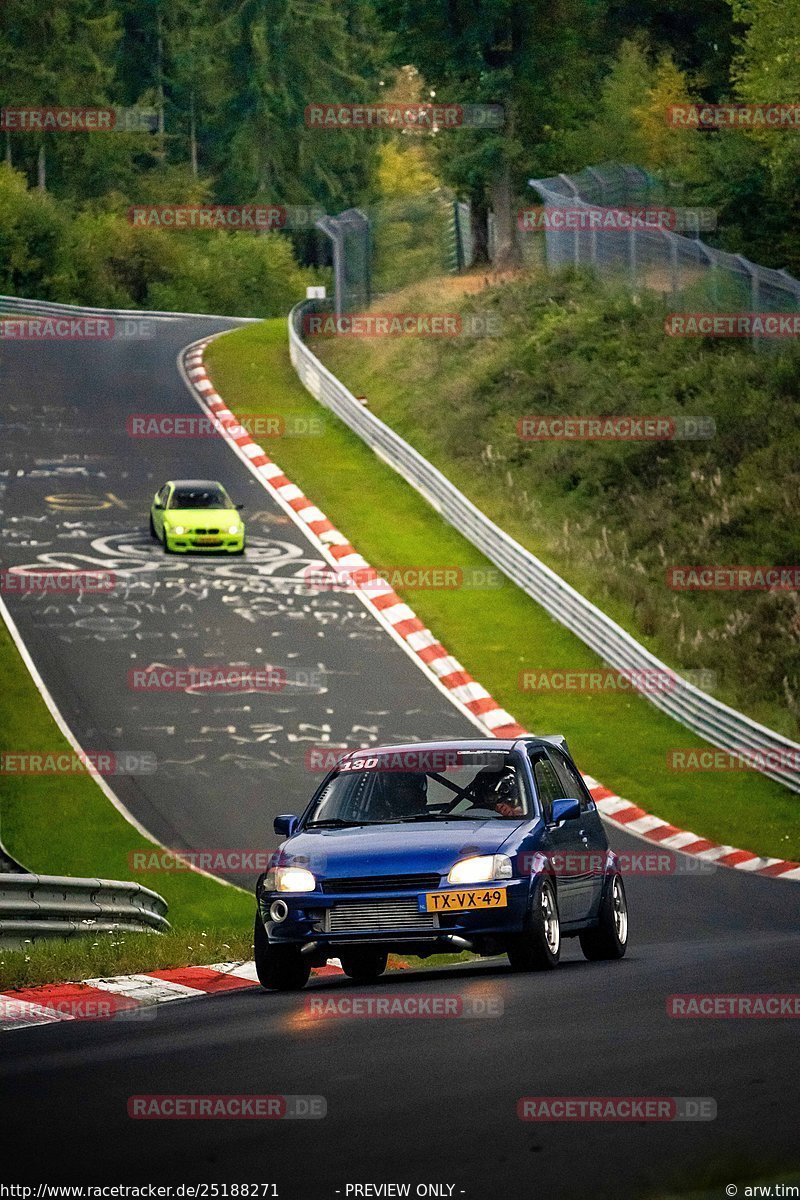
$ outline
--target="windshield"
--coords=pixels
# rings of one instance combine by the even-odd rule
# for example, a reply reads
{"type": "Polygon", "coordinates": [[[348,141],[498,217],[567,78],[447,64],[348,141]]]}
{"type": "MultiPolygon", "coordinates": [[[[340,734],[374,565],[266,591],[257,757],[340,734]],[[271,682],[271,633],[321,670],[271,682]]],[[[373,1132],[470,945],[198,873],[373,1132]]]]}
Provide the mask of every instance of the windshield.
{"type": "Polygon", "coordinates": [[[169,509],[230,509],[234,507],[228,496],[220,487],[203,487],[201,488],[176,488],[169,502],[169,509]]]}
{"type": "MultiPolygon", "coordinates": [[[[344,763],[322,792],[304,821],[304,827],[395,823],[420,821],[517,819],[528,816],[530,809],[525,790],[511,756],[504,751],[472,752],[429,751],[424,771],[404,769],[409,755],[401,752],[394,756],[370,756],[344,763]]],[[[422,762],[424,753],[414,756],[422,762]]]]}

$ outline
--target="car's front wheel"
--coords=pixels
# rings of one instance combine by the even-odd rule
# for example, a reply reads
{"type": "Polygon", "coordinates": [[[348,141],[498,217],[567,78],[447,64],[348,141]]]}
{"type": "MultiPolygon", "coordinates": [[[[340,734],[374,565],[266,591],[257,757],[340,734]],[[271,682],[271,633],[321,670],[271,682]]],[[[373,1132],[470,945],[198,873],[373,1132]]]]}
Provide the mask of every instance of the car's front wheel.
{"type": "Polygon", "coordinates": [[[625,891],[621,874],[615,873],[608,880],[600,909],[598,925],[579,934],[580,945],[585,957],[591,961],[621,959],[626,951],[628,936],[628,915],[625,891]]]}
{"type": "Polygon", "coordinates": [[[299,948],[294,946],[276,946],[269,943],[260,914],[256,911],[254,934],[254,958],[257,976],[264,989],[279,991],[293,991],[302,989],[308,981],[310,973],[310,964],[302,955],[299,948]]]}
{"type": "Polygon", "coordinates": [[[507,952],[512,968],[517,971],[529,971],[553,969],[559,962],[561,946],[561,936],[557,902],[554,886],[551,880],[541,877],[534,892],[529,912],[526,931],[516,936],[507,944],[507,952]]]}
{"type": "Polygon", "coordinates": [[[151,537],[157,538],[157,533],[151,512],[149,519],[149,528],[151,537]]]}
{"type": "Polygon", "coordinates": [[[340,959],[344,973],[356,983],[370,983],[378,979],[386,969],[388,958],[387,952],[368,948],[361,948],[341,952],[340,959]]]}

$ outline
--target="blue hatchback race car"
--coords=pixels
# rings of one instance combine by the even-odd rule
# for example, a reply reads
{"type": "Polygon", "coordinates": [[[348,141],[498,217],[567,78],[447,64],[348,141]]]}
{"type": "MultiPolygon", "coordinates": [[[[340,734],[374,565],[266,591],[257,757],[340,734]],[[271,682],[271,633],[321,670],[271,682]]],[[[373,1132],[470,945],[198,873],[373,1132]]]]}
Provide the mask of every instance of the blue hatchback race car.
{"type": "Polygon", "coordinates": [[[549,969],[557,966],[563,937],[577,936],[587,959],[621,959],[627,947],[628,921],[624,884],[595,805],[561,736],[431,742],[347,752],[326,776],[302,814],[275,817],[274,830],[285,839],[257,883],[254,955],[259,980],[266,989],[289,990],[304,987],[312,967],[337,956],[347,976],[369,983],[384,972],[390,951],[419,956],[466,950],[487,956],[505,952],[515,970],[549,969]]]}

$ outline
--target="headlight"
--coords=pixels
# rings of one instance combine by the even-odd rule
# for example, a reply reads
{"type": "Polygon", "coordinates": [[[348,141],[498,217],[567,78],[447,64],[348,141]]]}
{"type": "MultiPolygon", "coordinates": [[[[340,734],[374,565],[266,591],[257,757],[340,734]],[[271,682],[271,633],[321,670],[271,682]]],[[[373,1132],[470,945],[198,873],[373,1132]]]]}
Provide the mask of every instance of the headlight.
{"type": "Polygon", "coordinates": [[[264,890],[268,891],[289,892],[303,892],[314,891],[316,887],[316,880],[314,875],[304,868],[288,866],[273,868],[268,871],[264,881],[264,890]]]}
{"type": "Polygon", "coordinates": [[[176,525],[169,531],[174,534],[179,536],[186,533],[186,528],[181,525],[176,525]]]}
{"type": "Polygon", "coordinates": [[[228,533],[231,535],[235,535],[239,533],[240,527],[238,523],[229,526],[228,533]]]}
{"type": "Polygon", "coordinates": [[[461,860],[454,865],[448,875],[448,882],[455,884],[466,884],[484,882],[512,878],[512,865],[511,860],[507,855],[499,854],[491,856],[476,856],[461,860]]]}

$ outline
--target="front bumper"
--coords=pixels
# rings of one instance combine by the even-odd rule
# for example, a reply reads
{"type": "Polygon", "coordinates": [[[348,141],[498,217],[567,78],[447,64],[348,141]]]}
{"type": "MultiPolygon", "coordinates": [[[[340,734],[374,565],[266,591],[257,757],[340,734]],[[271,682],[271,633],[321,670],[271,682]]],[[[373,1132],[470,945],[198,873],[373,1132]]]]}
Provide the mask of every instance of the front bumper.
{"type": "MultiPolygon", "coordinates": [[[[377,892],[338,895],[318,892],[302,894],[263,892],[259,895],[259,908],[269,941],[273,943],[302,945],[313,942],[322,947],[377,944],[391,946],[426,943],[452,949],[452,939],[456,937],[471,943],[494,937],[507,937],[523,930],[529,892],[529,881],[525,879],[503,881],[507,902],[506,906],[448,913],[427,913],[420,906],[420,897],[427,893],[407,891],[377,892]],[[283,900],[288,908],[288,916],[280,922],[272,920],[269,910],[274,900],[283,900]]],[[[468,888],[447,886],[436,890],[441,892],[472,890],[468,888]]]]}
{"type": "Polygon", "coordinates": [[[190,532],[184,535],[166,534],[166,545],[168,550],[173,553],[198,553],[202,552],[223,553],[240,553],[244,551],[245,545],[245,537],[244,533],[236,535],[220,534],[216,536],[204,535],[198,537],[190,532]]]}

